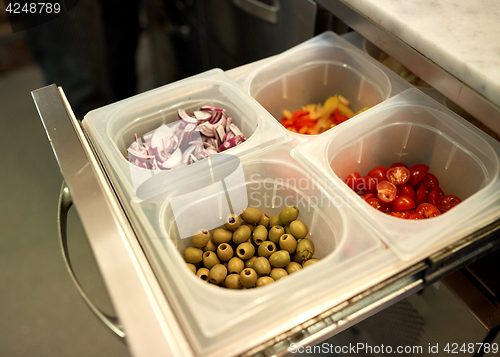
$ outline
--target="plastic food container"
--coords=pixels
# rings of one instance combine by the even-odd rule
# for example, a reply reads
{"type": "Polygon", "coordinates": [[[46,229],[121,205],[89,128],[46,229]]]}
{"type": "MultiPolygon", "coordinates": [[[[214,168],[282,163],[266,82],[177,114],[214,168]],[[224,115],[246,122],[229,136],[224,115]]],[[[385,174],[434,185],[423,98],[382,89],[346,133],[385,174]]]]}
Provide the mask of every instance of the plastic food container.
{"type": "MultiPolygon", "coordinates": [[[[251,97],[219,70],[213,70],[93,111],[84,118],[83,124],[111,180],[113,185],[164,290],[195,350],[201,355],[217,354],[227,348],[234,354],[234,344],[228,344],[228,340],[238,340],[242,350],[251,343],[267,340],[287,326],[292,327],[322,301],[326,304],[339,303],[367,285],[367,261],[371,261],[371,267],[387,263],[379,254],[387,251],[381,241],[358,214],[348,206],[344,206],[341,198],[324,190],[290,154],[289,136],[287,131],[280,131],[281,125],[251,97]],[[225,200],[221,191],[200,191],[201,195],[190,201],[183,207],[174,209],[168,191],[164,200],[142,200],[135,195],[134,180],[135,175],[151,175],[150,170],[130,166],[124,154],[126,149],[134,139],[134,134],[142,135],[164,123],[177,120],[176,110],[180,108],[191,110],[205,104],[225,107],[248,139],[245,143],[224,152],[238,159],[245,179],[227,188],[228,196],[244,188],[249,206],[256,207],[271,215],[278,213],[286,205],[297,205],[300,210],[299,218],[307,224],[320,262],[282,280],[262,288],[238,291],[211,286],[197,278],[186,266],[182,256],[183,249],[191,244],[190,238],[182,239],[178,225],[179,221],[189,222],[192,227],[201,230],[197,218],[209,213],[223,217],[219,203],[225,200]]],[[[176,182],[176,190],[189,190],[197,169],[197,163],[186,167],[176,182]]]]}
{"type": "Polygon", "coordinates": [[[500,217],[500,144],[454,113],[423,95],[418,90],[410,89],[363,113],[326,135],[304,143],[293,150],[292,155],[311,169],[330,191],[343,195],[353,208],[366,218],[383,239],[406,261],[432,246],[447,244],[463,235],[467,231],[481,227],[489,220],[500,217]],[[430,171],[439,178],[441,187],[446,194],[457,195],[463,202],[446,213],[434,218],[420,221],[410,221],[389,216],[374,209],[368,205],[342,182],[354,170],[365,176],[371,168],[381,165],[388,167],[395,162],[403,162],[410,166],[419,163],[429,165],[430,171]]]}
{"type": "MultiPolygon", "coordinates": [[[[326,32],[293,48],[260,63],[247,67],[247,72],[234,71],[234,76],[229,70],[230,75],[277,120],[281,120],[285,109],[292,112],[308,104],[324,103],[327,98],[334,95],[341,95],[350,101],[349,107],[355,112],[367,107],[371,107],[410,87],[410,85],[350,43],[332,32],[326,32]]],[[[311,136],[293,133],[294,137],[298,137],[305,140],[311,136]]],[[[287,131],[283,126],[281,131],[287,131]]]]}

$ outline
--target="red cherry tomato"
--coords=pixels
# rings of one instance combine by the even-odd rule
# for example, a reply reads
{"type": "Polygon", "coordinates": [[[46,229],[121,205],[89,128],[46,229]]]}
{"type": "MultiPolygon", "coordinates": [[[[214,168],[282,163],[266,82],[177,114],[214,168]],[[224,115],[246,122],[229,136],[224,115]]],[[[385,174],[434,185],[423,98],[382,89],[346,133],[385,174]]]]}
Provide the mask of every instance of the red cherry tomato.
{"type": "Polygon", "coordinates": [[[400,166],[408,168],[406,164],[399,162],[393,164],[389,167],[391,168],[400,166]]]}
{"type": "Polygon", "coordinates": [[[393,167],[389,169],[388,170],[386,176],[387,180],[395,185],[401,185],[407,182],[410,178],[410,171],[408,168],[401,166],[397,166],[399,167],[393,167]]]}
{"type": "Polygon", "coordinates": [[[411,175],[409,182],[410,185],[415,186],[424,178],[430,168],[426,165],[422,164],[416,164],[410,168],[410,177],[411,175]]]}
{"type": "Polygon", "coordinates": [[[417,206],[428,201],[428,192],[427,188],[424,184],[420,183],[418,186],[416,193],[415,203],[417,206]]]}
{"type": "Polygon", "coordinates": [[[380,211],[382,211],[382,206],[380,200],[377,198],[374,197],[366,199],[366,202],[371,206],[376,209],[380,211]]]}
{"type": "Polygon", "coordinates": [[[377,182],[371,177],[367,175],[367,176],[362,177],[359,185],[358,186],[358,190],[360,190],[364,192],[365,193],[376,193],[377,191],[377,182]]]}
{"type": "Polygon", "coordinates": [[[393,205],[393,211],[397,212],[411,209],[415,208],[415,204],[414,200],[410,197],[405,195],[401,195],[403,196],[399,196],[394,200],[393,205]]]}
{"type": "Polygon", "coordinates": [[[389,212],[388,214],[391,216],[405,219],[409,217],[405,217],[405,214],[402,212],[389,212]]]}
{"type": "Polygon", "coordinates": [[[388,181],[385,181],[385,180],[378,183],[377,196],[380,200],[381,202],[385,203],[389,203],[393,202],[396,198],[397,194],[397,189],[395,185],[388,181]]]}
{"type": "Polygon", "coordinates": [[[424,219],[424,218],[421,214],[417,213],[412,213],[414,214],[410,215],[409,219],[412,220],[417,220],[424,219]]]}
{"type": "Polygon", "coordinates": [[[370,198],[376,198],[375,194],[373,193],[367,193],[365,194],[364,194],[361,196],[365,201],[369,199],[370,198]]]}
{"type": "Polygon", "coordinates": [[[431,204],[427,203],[423,203],[418,206],[415,211],[419,214],[423,216],[425,218],[432,218],[440,215],[441,213],[437,207],[431,204]]]}
{"type": "Polygon", "coordinates": [[[416,192],[414,188],[410,185],[407,182],[406,184],[398,185],[397,188],[397,196],[406,195],[410,197],[414,200],[416,199],[416,192]]]}
{"type": "Polygon", "coordinates": [[[374,168],[368,173],[368,177],[369,176],[376,180],[376,182],[380,182],[384,180],[386,180],[386,174],[388,169],[385,167],[383,166],[379,166],[374,168]]]}
{"type": "Polygon", "coordinates": [[[430,173],[427,173],[425,177],[421,180],[421,184],[422,183],[426,186],[429,191],[433,189],[434,188],[439,187],[439,182],[438,178],[434,175],[430,173]]]}
{"type": "Polygon", "coordinates": [[[438,187],[436,187],[432,189],[429,191],[427,202],[435,206],[437,206],[438,199],[443,196],[444,196],[444,193],[442,189],[438,187]]]}
{"type": "Polygon", "coordinates": [[[457,205],[461,202],[461,199],[453,195],[447,195],[440,197],[437,201],[437,207],[442,213],[446,212],[457,205]]]}
{"type": "Polygon", "coordinates": [[[357,187],[360,182],[361,177],[359,173],[355,172],[353,172],[346,178],[345,183],[352,189],[357,192],[357,187]]]}

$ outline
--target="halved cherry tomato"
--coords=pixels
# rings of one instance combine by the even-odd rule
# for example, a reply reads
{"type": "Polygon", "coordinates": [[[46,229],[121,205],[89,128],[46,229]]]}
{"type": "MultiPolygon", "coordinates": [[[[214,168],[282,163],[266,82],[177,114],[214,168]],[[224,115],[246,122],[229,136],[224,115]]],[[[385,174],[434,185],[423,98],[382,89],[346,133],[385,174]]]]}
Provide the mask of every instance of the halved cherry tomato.
{"type": "Polygon", "coordinates": [[[366,193],[362,195],[362,197],[365,201],[369,199],[370,198],[374,198],[376,197],[374,193],[366,193]]]}
{"type": "Polygon", "coordinates": [[[421,214],[417,213],[412,213],[414,214],[410,215],[409,219],[412,220],[417,220],[424,219],[424,218],[421,214]]]}
{"type": "Polygon", "coordinates": [[[345,183],[352,189],[357,192],[357,188],[361,178],[360,174],[356,172],[353,172],[346,178],[345,183]]]}
{"type": "Polygon", "coordinates": [[[438,187],[436,187],[432,189],[429,191],[427,202],[435,206],[437,206],[438,199],[443,196],[444,196],[444,193],[442,189],[438,187]]]}
{"type": "Polygon", "coordinates": [[[386,174],[388,169],[386,167],[382,166],[378,166],[369,171],[368,175],[374,179],[378,182],[380,182],[384,180],[386,180],[386,174]]]}
{"type": "Polygon", "coordinates": [[[401,185],[407,182],[410,178],[410,171],[408,168],[401,166],[397,166],[399,167],[393,167],[388,169],[386,176],[387,180],[395,185],[401,185]]]}
{"type": "Polygon", "coordinates": [[[389,203],[393,202],[396,198],[397,194],[397,190],[396,186],[392,183],[384,180],[378,183],[377,193],[377,197],[379,198],[381,202],[385,203],[389,203]]]}
{"type": "Polygon", "coordinates": [[[416,199],[416,192],[414,188],[410,185],[407,182],[406,184],[398,185],[397,188],[398,196],[405,195],[409,196],[410,197],[414,200],[416,199]]]}
{"type": "Polygon", "coordinates": [[[415,186],[424,178],[430,168],[426,165],[424,164],[416,164],[410,168],[410,172],[411,176],[409,182],[410,185],[415,186]]]}
{"type": "Polygon", "coordinates": [[[362,191],[365,193],[376,193],[377,191],[377,182],[371,177],[367,175],[367,176],[362,177],[359,185],[358,186],[358,190],[362,191]]]}
{"type": "Polygon", "coordinates": [[[411,209],[415,208],[415,204],[414,200],[410,197],[405,195],[401,195],[403,196],[399,196],[394,200],[393,205],[393,211],[397,212],[411,209]]]}
{"type": "Polygon", "coordinates": [[[394,212],[389,213],[390,215],[401,218],[405,219],[409,219],[409,218],[413,213],[414,215],[414,210],[412,209],[408,210],[405,210],[397,212],[396,211],[394,212]]]}
{"type": "Polygon", "coordinates": [[[383,210],[382,207],[380,200],[377,198],[374,197],[366,199],[366,201],[369,205],[378,210],[381,211],[383,210]]]}
{"type": "Polygon", "coordinates": [[[399,162],[393,164],[389,167],[391,168],[400,166],[408,168],[406,164],[399,162]]]}
{"type": "Polygon", "coordinates": [[[427,203],[423,203],[418,206],[415,211],[419,214],[423,216],[425,218],[432,218],[440,215],[441,213],[437,207],[431,204],[427,203]]]}
{"type": "Polygon", "coordinates": [[[436,187],[439,187],[439,182],[438,178],[434,175],[430,173],[427,173],[425,177],[421,180],[421,184],[422,183],[426,186],[429,191],[436,187]]]}
{"type": "Polygon", "coordinates": [[[460,203],[461,203],[461,199],[453,195],[447,195],[440,197],[437,201],[437,205],[438,209],[442,212],[446,212],[460,203]]]}
{"type": "Polygon", "coordinates": [[[405,216],[404,212],[389,212],[388,214],[391,216],[401,218],[406,219],[409,218],[405,216]]]}
{"type": "Polygon", "coordinates": [[[427,188],[424,184],[420,183],[418,186],[416,193],[415,203],[417,206],[428,201],[428,192],[427,188]]]}

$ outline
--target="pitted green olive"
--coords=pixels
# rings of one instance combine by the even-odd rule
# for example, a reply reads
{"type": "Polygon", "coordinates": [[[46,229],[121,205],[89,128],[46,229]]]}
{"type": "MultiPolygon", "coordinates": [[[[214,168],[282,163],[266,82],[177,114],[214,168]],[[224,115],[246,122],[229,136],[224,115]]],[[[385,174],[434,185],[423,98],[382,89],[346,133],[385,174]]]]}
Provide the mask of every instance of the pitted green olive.
{"type": "Polygon", "coordinates": [[[202,280],[206,281],[208,280],[209,272],[210,272],[209,269],[205,268],[200,268],[196,273],[197,277],[201,279],[202,280]]]}
{"type": "Polygon", "coordinates": [[[216,264],[215,266],[211,268],[208,277],[208,281],[213,284],[220,284],[226,278],[227,274],[227,269],[224,265],[220,264],[216,264]]]}
{"type": "Polygon", "coordinates": [[[216,251],[217,246],[216,245],[213,241],[211,238],[203,248],[203,251],[216,251]]]}
{"type": "Polygon", "coordinates": [[[285,234],[280,237],[279,241],[279,245],[282,250],[285,250],[292,254],[296,251],[297,243],[297,242],[293,235],[289,234],[285,234]]]}
{"type": "Polygon", "coordinates": [[[318,262],[319,262],[319,260],[315,258],[310,258],[312,259],[309,259],[303,262],[302,265],[304,268],[308,266],[312,265],[318,262]]]}
{"type": "Polygon", "coordinates": [[[291,274],[296,272],[302,269],[303,268],[302,265],[296,262],[290,262],[285,268],[288,274],[291,274]]]}
{"type": "Polygon", "coordinates": [[[274,282],[274,279],[269,276],[263,276],[258,279],[257,278],[256,287],[261,287],[267,285],[268,285],[274,282]]]}
{"type": "Polygon", "coordinates": [[[255,253],[255,249],[253,245],[253,244],[246,242],[239,244],[236,250],[236,252],[239,258],[245,260],[250,259],[255,253]]]}
{"type": "Polygon", "coordinates": [[[279,225],[275,225],[274,227],[273,225],[269,231],[269,240],[276,244],[277,245],[279,244],[279,240],[282,235],[285,234],[285,231],[283,227],[279,225]]]}
{"type": "Polygon", "coordinates": [[[238,274],[229,274],[225,279],[225,284],[226,288],[233,289],[242,289],[243,287],[240,281],[240,275],[238,274]]]}
{"type": "Polygon", "coordinates": [[[297,253],[293,253],[291,257],[291,260],[299,263],[299,265],[300,263],[301,265],[304,260],[304,259],[300,257],[297,253]]]}
{"type": "Polygon", "coordinates": [[[254,230],[252,234],[252,239],[255,244],[258,245],[262,244],[263,242],[267,240],[268,236],[268,232],[266,228],[262,225],[258,225],[254,230]]]}
{"type": "Polygon", "coordinates": [[[183,255],[184,259],[187,263],[190,263],[195,264],[201,262],[202,260],[203,251],[201,249],[193,247],[190,247],[186,248],[183,255]]]}
{"type": "Polygon", "coordinates": [[[246,288],[250,288],[254,286],[256,282],[258,277],[257,274],[254,269],[250,268],[244,268],[240,274],[240,281],[242,285],[246,288]]]}
{"type": "Polygon", "coordinates": [[[212,251],[207,251],[203,253],[203,263],[206,268],[211,269],[214,265],[219,264],[220,264],[220,261],[216,253],[212,251]]]}
{"type": "Polygon", "coordinates": [[[194,247],[199,248],[203,248],[209,241],[211,237],[211,235],[209,231],[205,229],[200,229],[192,238],[192,243],[194,247]]]}
{"type": "Polygon", "coordinates": [[[272,254],[269,259],[269,263],[274,267],[282,268],[287,266],[290,261],[290,256],[288,251],[284,250],[280,250],[272,254]]]}
{"type": "Polygon", "coordinates": [[[224,224],[225,228],[233,232],[240,226],[241,222],[239,217],[233,214],[232,214],[228,216],[226,220],[226,223],[224,224]]]}
{"type": "Polygon", "coordinates": [[[259,276],[268,275],[270,274],[271,270],[271,266],[268,260],[264,257],[259,257],[254,261],[253,266],[253,268],[259,276]]]}
{"type": "Polygon", "coordinates": [[[240,226],[247,226],[250,230],[252,233],[253,231],[254,230],[256,226],[255,225],[247,224],[243,224],[240,226]]]}
{"type": "Polygon", "coordinates": [[[268,258],[275,252],[276,252],[276,244],[270,241],[264,241],[258,248],[257,252],[260,257],[263,257],[268,258]]]}
{"type": "Polygon", "coordinates": [[[302,239],[306,237],[308,233],[308,227],[303,222],[296,220],[292,222],[291,222],[289,226],[290,231],[293,236],[297,239],[302,239]]]}
{"type": "Polygon", "coordinates": [[[289,223],[288,226],[287,224],[284,228],[285,230],[285,234],[291,234],[290,227],[289,223]]]}
{"type": "Polygon", "coordinates": [[[244,268],[245,263],[239,258],[237,257],[233,257],[229,260],[228,265],[228,273],[232,274],[234,273],[239,274],[244,268]]]}
{"type": "Polygon", "coordinates": [[[254,261],[257,259],[257,256],[254,256],[252,257],[245,262],[245,268],[253,268],[254,261]]]}
{"type": "Polygon", "coordinates": [[[241,214],[241,218],[247,223],[252,224],[258,224],[261,218],[261,213],[259,209],[251,207],[247,207],[241,214]]]}
{"type": "Polygon", "coordinates": [[[228,230],[219,228],[220,229],[216,229],[213,233],[212,239],[215,244],[228,243],[231,241],[232,237],[232,232],[228,230]]]}
{"type": "Polygon", "coordinates": [[[276,281],[282,278],[287,276],[288,274],[286,270],[282,268],[273,268],[271,271],[270,276],[276,281]]]}
{"type": "Polygon", "coordinates": [[[287,225],[294,220],[296,220],[299,214],[299,211],[297,207],[293,206],[288,206],[284,208],[283,208],[280,213],[279,215],[279,219],[282,226],[286,226],[287,225]]]}
{"type": "Polygon", "coordinates": [[[276,225],[281,225],[280,221],[279,220],[279,214],[276,215],[272,217],[271,218],[269,223],[269,227],[278,226],[276,225]]]}
{"type": "Polygon", "coordinates": [[[252,232],[248,225],[241,225],[241,226],[237,228],[235,232],[233,233],[232,240],[235,244],[240,244],[248,240],[251,236],[252,232]]]}
{"type": "Polygon", "coordinates": [[[197,270],[195,265],[191,263],[186,263],[186,265],[189,269],[190,270],[194,273],[195,273],[195,275],[197,270]]]}
{"type": "Polygon", "coordinates": [[[223,243],[219,245],[217,249],[217,256],[218,256],[220,260],[225,262],[229,260],[233,257],[233,249],[230,245],[226,243],[223,243]]]}
{"type": "Polygon", "coordinates": [[[260,225],[262,225],[267,228],[269,227],[270,217],[266,213],[262,213],[261,218],[261,220],[257,223],[260,225]]]}
{"type": "Polygon", "coordinates": [[[296,251],[297,255],[303,259],[303,260],[307,260],[311,258],[313,255],[315,251],[314,244],[310,239],[306,238],[304,238],[298,242],[296,251]]]}

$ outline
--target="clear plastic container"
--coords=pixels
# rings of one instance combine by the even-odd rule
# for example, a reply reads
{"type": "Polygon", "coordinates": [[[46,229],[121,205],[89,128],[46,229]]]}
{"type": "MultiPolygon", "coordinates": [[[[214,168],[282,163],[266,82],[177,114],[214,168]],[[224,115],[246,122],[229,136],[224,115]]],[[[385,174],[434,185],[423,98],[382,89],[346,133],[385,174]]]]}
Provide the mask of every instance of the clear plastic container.
{"type": "Polygon", "coordinates": [[[431,246],[442,245],[462,236],[464,231],[480,227],[485,221],[500,217],[500,144],[478,129],[443,106],[431,100],[415,89],[410,89],[360,115],[328,134],[300,145],[291,154],[302,163],[308,166],[330,191],[340,193],[372,225],[383,239],[405,260],[412,258],[431,246]],[[408,167],[422,162],[430,167],[429,171],[439,178],[441,187],[445,193],[461,197],[462,203],[436,218],[418,221],[410,221],[389,216],[374,209],[367,204],[343,182],[348,175],[355,171],[365,176],[374,166],[389,166],[395,162],[404,162],[408,167]]]}

